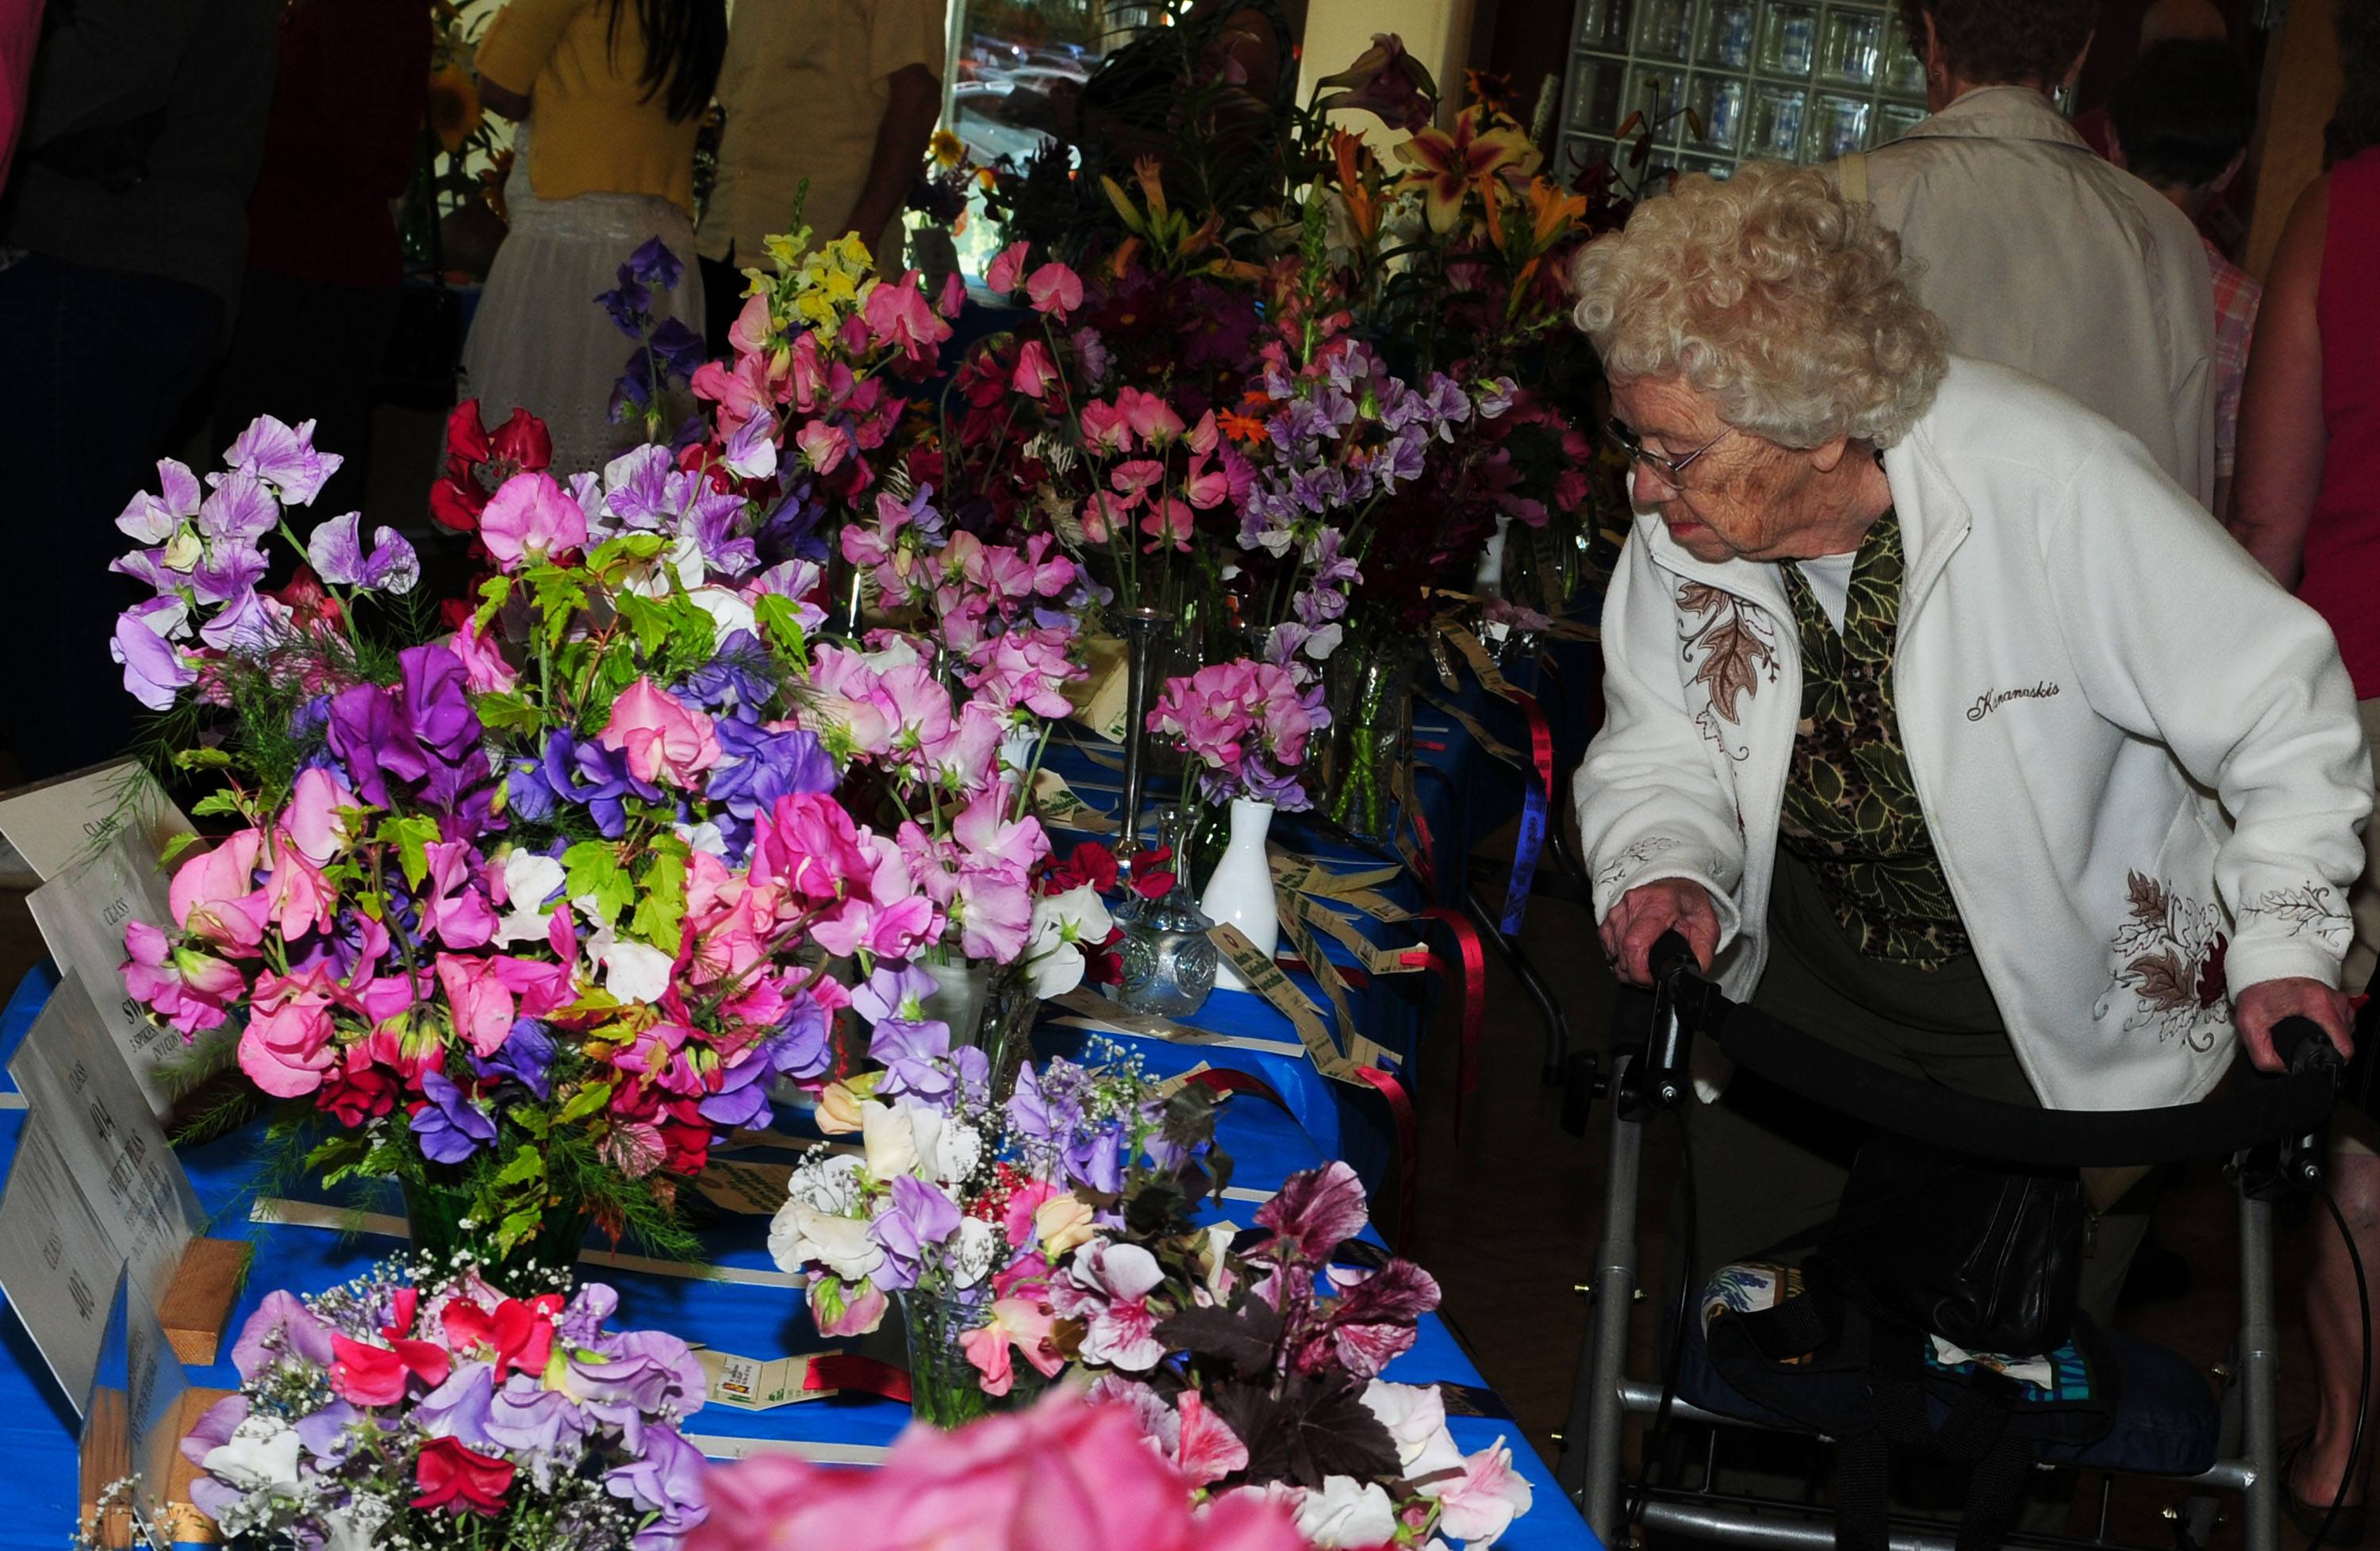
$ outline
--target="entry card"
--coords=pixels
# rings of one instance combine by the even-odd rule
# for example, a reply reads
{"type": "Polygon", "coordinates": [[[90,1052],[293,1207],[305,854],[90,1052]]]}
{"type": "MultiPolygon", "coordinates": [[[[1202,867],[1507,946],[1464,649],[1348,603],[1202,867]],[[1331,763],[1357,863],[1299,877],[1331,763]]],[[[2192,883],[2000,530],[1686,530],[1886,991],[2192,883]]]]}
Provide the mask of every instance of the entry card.
{"type": "Polygon", "coordinates": [[[188,1242],[202,1220],[200,1206],[183,1166],[100,1025],[99,1017],[76,975],[64,976],[8,1069],[102,1224],[115,1257],[129,1265],[135,1287],[152,1308],[162,1306],[188,1242]]]}
{"type": "MultiPolygon", "coordinates": [[[[125,923],[137,920],[172,930],[168,881],[146,836],[120,828],[86,860],[48,880],[29,896],[29,903],[49,950],[62,970],[80,978],[106,1038],[129,1071],[151,1111],[162,1116],[171,1109],[174,1087],[161,1069],[193,1060],[190,1048],[173,1031],[156,1026],[124,990],[120,969],[126,959],[125,923]]],[[[207,1038],[226,1037],[219,1030],[207,1038]]]]}
{"type": "Polygon", "coordinates": [[[136,761],[126,759],[72,773],[0,795],[0,830],[45,882],[93,854],[120,830],[129,832],[145,852],[152,865],[173,836],[192,832],[190,821],[136,761]]]}
{"type": "Polygon", "coordinates": [[[0,1202],[0,1285],[69,1401],[79,1410],[88,1403],[102,1351],[109,1312],[106,1300],[126,1267],[97,1212],[84,1196],[42,1109],[29,1112],[0,1202]]]}

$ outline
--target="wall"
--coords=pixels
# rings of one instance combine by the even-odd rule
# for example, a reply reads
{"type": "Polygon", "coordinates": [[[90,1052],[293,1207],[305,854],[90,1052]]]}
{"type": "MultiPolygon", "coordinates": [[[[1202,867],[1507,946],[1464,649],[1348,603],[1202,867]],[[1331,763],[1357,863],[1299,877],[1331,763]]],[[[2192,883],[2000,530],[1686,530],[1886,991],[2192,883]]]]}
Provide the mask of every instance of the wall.
{"type": "MultiPolygon", "coordinates": [[[[1342,70],[1369,47],[1374,33],[1391,32],[1401,36],[1408,52],[1424,64],[1439,86],[1442,100],[1451,106],[1460,103],[1463,69],[1469,58],[1474,0],[1309,0],[1303,46],[1301,100],[1310,95],[1315,80],[1342,70]]],[[[1391,139],[1371,115],[1348,115],[1348,122],[1382,144],[1391,139]]]]}
{"type": "Polygon", "coordinates": [[[2336,37],[2330,22],[2330,0],[2292,0],[2285,24],[2267,42],[2257,134],[2249,150],[2246,204],[2250,212],[2250,236],[2244,266],[2260,278],[2265,274],[2289,210],[2303,188],[2322,169],[2323,131],[2335,109],[2340,86],[2336,37]]]}

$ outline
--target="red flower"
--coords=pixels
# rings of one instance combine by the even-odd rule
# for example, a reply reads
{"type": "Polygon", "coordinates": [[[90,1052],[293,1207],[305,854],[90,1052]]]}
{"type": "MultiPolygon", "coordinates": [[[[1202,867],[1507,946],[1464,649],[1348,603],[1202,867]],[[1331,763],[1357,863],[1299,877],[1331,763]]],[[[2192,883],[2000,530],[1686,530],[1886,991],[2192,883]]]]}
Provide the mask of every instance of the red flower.
{"type": "Polygon", "coordinates": [[[504,1511],[504,1497],[515,1479],[516,1466],[509,1460],[479,1454],[451,1437],[440,1437],[425,1446],[417,1460],[417,1483],[422,1491],[410,1503],[416,1509],[449,1508],[492,1517],[504,1511]]]}
{"type": "Polygon", "coordinates": [[[1102,842],[1087,841],[1076,844],[1062,862],[1052,866],[1044,886],[1044,892],[1053,895],[1087,883],[1102,894],[1111,891],[1117,884],[1119,866],[1111,850],[1102,842]]]}
{"type": "Polygon", "coordinates": [[[318,1108],[334,1115],[346,1128],[359,1129],[370,1120],[389,1114],[394,1108],[397,1084],[395,1078],[362,1055],[360,1047],[350,1048],[347,1069],[326,1072],[324,1084],[315,1097],[318,1108]]]}
{"type": "Polygon", "coordinates": [[[459,1297],[443,1305],[442,1319],[450,1344],[457,1351],[467,1351],[484,1347],[492,1350],[499,1376],[507,1366],[532,1376],[541,1375],[548,1363],[554,1332],[554,1317],[564,1305],[559,1294],[546,1293],[526,1303],[510,1297],[502,1301],[492,1314],[459,1297]]]}
{"type": "Polygon", "coordinates": [[[459,404],[447,421],[447,469],[431,492],[431,515],[443,526],[460,531],[474,531],[492,493],[516,472],[546,470],[552,460],[552,440],[543,422],[517,407],[504,424],[491,433],[482,425],[477,398],[459,404]]]}
{"type": "Polygon", "coordinates": [[[334,1357],[330,1375],[331,1387],[338,1397],[358,1406],[382,1406],[397,1403],[405,1395],[408,1372],[432,1387],[445,1380],[451,1369],[451,1358],[443,1349],[427,1342],[392,1338],[392,1347],[372,1346],[338,1334],[333,1337],[334,1357]]]}

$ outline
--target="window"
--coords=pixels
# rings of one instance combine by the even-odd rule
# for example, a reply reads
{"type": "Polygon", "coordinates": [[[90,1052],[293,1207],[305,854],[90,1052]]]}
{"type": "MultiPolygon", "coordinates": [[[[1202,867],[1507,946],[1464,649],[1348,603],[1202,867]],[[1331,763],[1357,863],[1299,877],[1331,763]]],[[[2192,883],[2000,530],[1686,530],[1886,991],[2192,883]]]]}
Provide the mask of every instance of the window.
{"type": "Polygon", "coordinates": [[[1726,176],[1742,160],[1769,158],[1815,164],[1887,142],[1925,116],[1923,68],[1906,40],[1896,6],[1849,0],[1579,0],[1564,98],[1561,167],[1564,177],[1615,152],[1615,130],[1640,111],[1653,127],[1653,165],[1726,176]]]}

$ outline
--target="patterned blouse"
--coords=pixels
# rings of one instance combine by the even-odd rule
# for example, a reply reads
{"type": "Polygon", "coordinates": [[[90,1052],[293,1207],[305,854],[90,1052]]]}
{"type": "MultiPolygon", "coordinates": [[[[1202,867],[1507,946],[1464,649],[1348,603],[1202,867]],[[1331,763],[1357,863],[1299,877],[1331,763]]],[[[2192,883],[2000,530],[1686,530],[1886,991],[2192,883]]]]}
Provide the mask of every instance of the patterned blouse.
{"type": "Polygon", "coordinates": [[[1896,513],[1888,509],[1866,535],[1854,559],[1842,631],[1839,634],[1798,566],[1781,567],[1799,633],[1803,667],[1801,718],[1782,806],[1781,842],[1788,852],[1811,866],[1844,928],[1865,956],[1931,970],[1969,951],[1969,942],[1927,829],[1898,730],[1891,683],[1904,572],[1901,535],[1896,513]]]}

